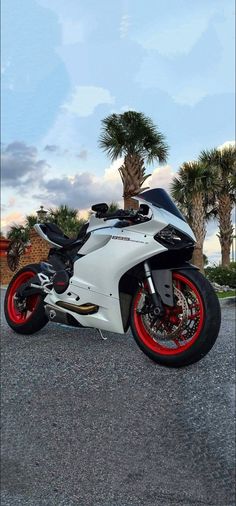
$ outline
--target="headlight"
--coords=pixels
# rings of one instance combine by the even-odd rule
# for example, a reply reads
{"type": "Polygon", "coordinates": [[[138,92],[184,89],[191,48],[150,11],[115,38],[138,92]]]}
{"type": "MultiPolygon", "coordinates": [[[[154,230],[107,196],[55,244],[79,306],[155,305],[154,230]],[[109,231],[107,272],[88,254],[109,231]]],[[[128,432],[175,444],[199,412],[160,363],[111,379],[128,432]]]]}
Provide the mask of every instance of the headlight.
{"type": "Polygon", "coordinates": [[[186,247],[190,247],[194,245],[194,242],[191,237],[170,225],[168,225],[154,236],[154,239],[167,248],[172,249],[177,249],[186,247]]]}

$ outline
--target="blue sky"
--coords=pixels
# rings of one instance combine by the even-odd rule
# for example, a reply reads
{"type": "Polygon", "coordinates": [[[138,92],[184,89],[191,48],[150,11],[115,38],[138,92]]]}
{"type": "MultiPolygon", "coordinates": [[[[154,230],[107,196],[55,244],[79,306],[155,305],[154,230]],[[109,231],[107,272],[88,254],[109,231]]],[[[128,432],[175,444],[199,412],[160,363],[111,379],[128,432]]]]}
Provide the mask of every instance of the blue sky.
{"type": "MultiPolygon", "coordinates": [[[[234,139],[234,2],[230,0],[170,0],[166,2],[158,0],[56,0],[2,0],[2,58],[1,67],[2,89],[2,136],[3,184],[2,211],[3,225],[22,220],[25,213],[31,213],[42,203],[46,208],[64,202],[84,210],[97,200],[121,200],[122,190],[117,169],[120,161],[112,165],[97,145],[102,118],[111,113],[134,109],[149,115],[165,135],[170,148],[168,165],[160,169],[157,164],[147,169],[153,171],[151,185],[168,187],[171,178],[183,161],[195,159],[202,149],[221,145],[234,139]]],[[[210,241],[209,254],[216,255],[218,246],[212,235],[215,227],[213,223],[209,230],[210,241]]]]}

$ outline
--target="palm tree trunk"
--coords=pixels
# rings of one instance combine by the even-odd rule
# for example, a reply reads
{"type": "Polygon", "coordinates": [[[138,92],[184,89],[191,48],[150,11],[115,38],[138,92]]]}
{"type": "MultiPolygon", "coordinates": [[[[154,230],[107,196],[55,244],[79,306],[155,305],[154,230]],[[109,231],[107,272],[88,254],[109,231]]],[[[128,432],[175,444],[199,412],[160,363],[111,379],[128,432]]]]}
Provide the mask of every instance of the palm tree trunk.
{"type": "Polygon", "coordinates": [[[137,200],[133,198],[124,198],[124,209],[132,209],[137,210],[139,208],[139,204],[137,200]]]}
{"type": "Polygon", "coordinates": [[[129,208],[138,209],[139,206],[137,201],[136,201],[131,197],[134,197],[144,190],[142,187],[144,181],[150,176],[145,174],[144,160],[138,155],[134,154],[129,154],[125,156],[123,165],[119,169],[120,174],[123,184],[124,209],[128,209],[129,208]]]}
{"type": "Polygon", "coordinates": [[[202,247],[198,247],[197,244],[194,249],[194,250],[191,261],[192,261],[193,264],[199,268],[202,273],[204,273],[204,264],[203,255],[203,251],[202,247]]]}
{"type": "Polygon", "coordinates": [[[204,273],[203,245],[206,233],[205,216],[203,197],[202,192],[196,193],[192,199],[192,221],[191,225],[196,238],[196,243],[192,259],[193,263],[199,268],[202,273],[204,273]]]}
{"type": "Polygon", "coordinates": [[[221,194],[219,197],[219,206],[218,210],[219,228],[219,234],[218,236],[220,241],[221,247],[222,267],[229,267],[230,261],[230,251],[233,238],[233,226],[231,216],[233,206],[231,198],[229,194],[221,194]]]}

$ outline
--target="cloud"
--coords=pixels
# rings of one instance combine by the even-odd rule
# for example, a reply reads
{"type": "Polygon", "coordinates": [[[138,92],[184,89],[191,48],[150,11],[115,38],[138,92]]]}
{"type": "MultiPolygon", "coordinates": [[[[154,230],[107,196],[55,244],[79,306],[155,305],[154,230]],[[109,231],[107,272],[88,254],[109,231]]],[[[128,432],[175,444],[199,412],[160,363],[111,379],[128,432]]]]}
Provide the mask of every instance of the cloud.
{"type": "Polygon", "coordinates": [[[86,160],[88,156],[88,151],[85,149],[81,149],[81,151],[75,156],[78,158],[82,160],[86,160]]]}
{"type": "Polygon", "coordinates": [[[2,176],[2,181],[5,186],[16,187],[29,184],[42,177],[44,170],[48,166],[45,160],[38,159],[38,152],[35,146],[28,146],[23,142],[16,141],[7,145],[2,148],[1,158],[2,176]]]}
{"type": "Polygon", "coordinates": [[[218,264],[220,262],[221,258],[221,251],[220,246],[219,239],[217,236],[218,231],[217,224],[215,227],[216,229],[214,233],[208,234],[204,242],[204,252],[207,256],[211,262],[218,264]]]}
{"type": "Polygon", "coordinates": [[[217,149],[222,151],[223,150],[226,148],[231,147],[235,147],[236,143],[235,141],[227,141],[222,144],[223,145],[218,146],[218,148],[217,149]]]}
{"type": "MultiPolygon", "coordinates": [[[[106,202],[116,201],[117,202],[122,202],[123,188],[118,168],[122,165],[124,159],[120,158],[109,166],[100,177],[91,172],[84,172],[71,176],[64,176],[46,180],[41,179],[40,184],[40,192],[33,196],[41,201],[46,207],[61,204],[69,204],[74,207],[85,210],[90,208],[93,203],[105,201],[106,202]]],[[[144,185],[152,188],[158,187],[165,188],[168,192],[174,173],[172,168],[169,164],[155,169],[150,177],[144,185]]]]}
{"type": "Polygon", "coordinates": [[[1,230],[5,233],[8,228],[15,223],[19,224],[23,224],[25,220],[25,217],[22,213],[18,212],[12,212],[2,217],[1,218],[1,230]]]}
{"type": "Polygon", "coordinates": [[[58,151],[59,150],[59,146],[58,146],[54,144],[48,144],[44,147],[44,151],[46,151],[50,153],[54,153],[58,151]]]}
{"type": "Polygon", "coordinates": [[[163,188],[167,190],[168,191],[173,178],[176,174],[173,171],[172,167],[169,165],[165,165],[159,167],[155,169],[154,170],[150,178],[150,179],[147,180],[147,184],[152,188],[163,188]]]}
{"type": "Polygon", "coordinates": [[[110,91],[106,89],[101,87],[91,86],[76,86],[72,95],[68,102],[67,102],[61,107],[71,114],[76,116],[85,117],[90,116],[94,111],[98,105],[103,104],[114,104],[115,99],[110,93],[110,91]]]}
{"type": "Polygon", "coordinates": [[[122,185],[118,169],[122,163],[122,159],[118,159],[109,167],[105,171],[102,177],[99,177],[94,174],[89,172],[85,172],[69,177],[53,178],[48,181],[42,180],[40,182],[40,189],[42,193],[33,196],[47,206],[62,204],[68,204],[73,207],[80,209],[89,209],[93,203],[101,202],[122,201],[122,185]]]}
{"type": "Polygon", "coordinates": [[[131,25],[130,20],[130,16],[126,14],[122,16],[120,24],[120,29],[119,27],[120,32],[120,36],[121,38],[125,38],[127,36],[129,28],[131,25]]]}
{"type": "Polygon", "coordinates": [[[154,23],[150,26],[145,27],[145,31],[138,32],[135,40],[139,40],[146,53],[141,62],[140,68],[136,76],[137,82],[146,89],[155,88],[169,94],[176,103],[181,105],[194,106],[210,95],[214,96],[219,94],[234,93],[234,69],[232,63],[234,59],[234,48],[233,43],[234,33],[233,16],[229,5],[224,9],[217,3],[206,6],[206,2],[199,6],[199,2],[195,2],[185,13],[180,8],[168,18],[162,19],[162,23],[154,23]]]}
{"type": "Polygon", "coordinates": [[[163,23],[156,23],[151,27],[149,26],[147,31],[141,34],[140,41],[145,49],[150,50],[157,50],[159,54],[167,56],[173,56],[178,53],[183,54],[188,54],[207,27],[209,20],[206,16],[205,12],[200,13],[198,9],[194,9],[195,13],[193,17],[192,9],[184,12],[181,10],[177,21],[176,16],[167,18],[163,23]]]}

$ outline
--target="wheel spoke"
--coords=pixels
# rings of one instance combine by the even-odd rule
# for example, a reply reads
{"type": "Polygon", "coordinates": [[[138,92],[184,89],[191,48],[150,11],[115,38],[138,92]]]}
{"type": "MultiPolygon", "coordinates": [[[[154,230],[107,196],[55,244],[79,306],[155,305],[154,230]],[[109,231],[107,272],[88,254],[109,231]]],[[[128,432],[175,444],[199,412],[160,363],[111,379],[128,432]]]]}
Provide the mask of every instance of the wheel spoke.
{"type": "Polygon", "coordinates": [[[200,312],[196,313],[192,315],[189,315],[188,318],[189,320],[193,320],[198,317],[200,316],[200,312]]]}
{"type": "Polygon", "coordinates": [[[199,308],[199,303],[197,302],[189,305],[188,304],[189,309],[199,308]]]}
{"type": "Polygon", "coordinates": [[[179,342],[179,339],[178,338],[174,338],[173,341],[176,345],[178,349],[179,348],[181,347],[181,346],[179,342]]]}
{"type": "MultiPolygon", "coordinates": [[[[161,319],[159,318],[154,321],[152,312],[140,313],[135,313],[136,319],[136,325],[139,330],[140,337],[146,345],[148,347],[157,353],[175,355],[182,353],[190,347],[198,337],[202,327],[204,312],[200,293],[192,281],[179,272],[173,274],[173,280],[175,299],[175,305],[171,307],[164,305],[165,312],[161,319]]],[[[138,300],[140,302],[140,294],[138,300]]]]}

